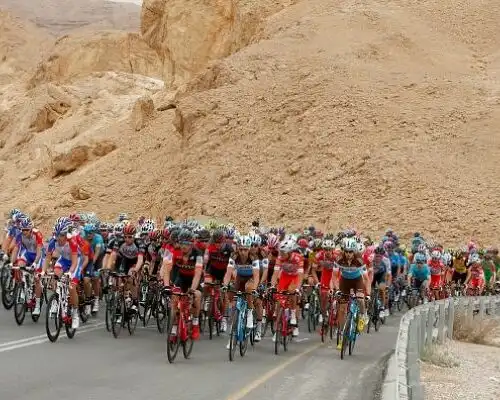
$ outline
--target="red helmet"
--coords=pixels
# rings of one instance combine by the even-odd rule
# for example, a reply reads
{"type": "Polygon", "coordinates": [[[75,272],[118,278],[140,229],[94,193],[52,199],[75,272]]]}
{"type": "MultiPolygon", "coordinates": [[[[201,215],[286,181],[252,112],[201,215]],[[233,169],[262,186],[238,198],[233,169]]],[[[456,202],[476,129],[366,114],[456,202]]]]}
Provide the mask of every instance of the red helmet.
{"type": "Polygon", "coordinates": [[[150,232],[148,236],[151,241],[157,241],[160,237],[160,232],[157,230],[153,230],[155,231],[150,232]]]}
{"type": "Polygon", "coordinates": [[[162,237],[165,239],[169,239],[170,235],[170,232],[168,228],[165,228],[162,232],[162,237]]]}
{"type": "Polygon", "coordinates": [[[136,228],[134,224],[129,223],[124,227],[123,232],[124,236],[132,236],[136,234],[136,228]]]}
{"type": "Polygon", "coordinates": [[[297,244],[298,244],[299,247],[304,249],[308,247],[308,243],[307,239],[303,238],[301,239],[299,239],[297,244]]]}

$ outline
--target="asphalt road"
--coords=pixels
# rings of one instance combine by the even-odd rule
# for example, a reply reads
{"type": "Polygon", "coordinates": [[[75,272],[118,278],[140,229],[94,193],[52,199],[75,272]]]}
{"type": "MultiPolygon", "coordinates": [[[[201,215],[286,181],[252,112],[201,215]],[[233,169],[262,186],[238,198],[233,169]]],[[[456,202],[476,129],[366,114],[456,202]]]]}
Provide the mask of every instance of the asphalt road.
{"type": "Polygon", "coordinates": [[[169,364],[166,358],[164,341],[153,323],[147,328],[138,327],[134,335],[130,337],[125,329],[117,340],[106,330],[101,318],[90,319],[71,340],[62,334],[56,343],[50,343],[45,334],[44,308],[39,322],[35,325],[28,314],[23,326],[17,326],[12,310],[7,312],[0,304],[0,399],[19,400],[51,400],[55,398],[76,400],[105,399],[136,400],[141,397],[150,400],[167,398],[193,400],[243,400],[261,399],[274,400],[289,399],[334,398],[338,400],[372,400],[378,391],[384,366],[383,357],[393,349],[397,334],[398,317],[394,316],[376,333],[362,335],[357,342],[354,355],[342,361],[333,343],[321,344],[319,334],[311,335],[303,327],[299,341],[290,344],[288,352],[275,357],[271,339],[267,336],[243,357],[229,363],[226,349],[227,337],[220,337],[210,341],[205,337],[195,344],[191,358],[186,360],[179,354],[175,364],[169,364]]]}

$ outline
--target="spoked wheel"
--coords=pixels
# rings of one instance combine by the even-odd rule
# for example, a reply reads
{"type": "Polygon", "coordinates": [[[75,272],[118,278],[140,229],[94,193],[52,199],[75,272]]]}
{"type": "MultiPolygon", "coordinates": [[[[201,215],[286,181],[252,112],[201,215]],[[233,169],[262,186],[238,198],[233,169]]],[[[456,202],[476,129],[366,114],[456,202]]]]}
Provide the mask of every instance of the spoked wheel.
{"type": "MultiPolygon", "coordinates": [[[[38,322],[40,315],[41,314],[35,315],[37,314],[33,314],[33,310],[31,310],[31,317],[33,322],[38,322]]],[[[42,296],[40,298],[40,314],[41,312],[44,300],[44,296],[42,293],[42,296]]]]}
{"type": "Polygon", "coordinates": [[[139,312],[143,325],[143,327],[147,327],[148,324],[153,313],[153,307],[156,305],[154,299],[151,301],[147,298],[143,306],[140,303],[138,310],[142,309],[143,307],[143,310],[142,314],[139,312]]]}
{"type": "MultiPolygon", "coordinates": [[[[357,330],[358,322],[360,317],[358,313],[356,320],[352,323],[354,323],[354,333],[352,338],[350,338],[349,343],[349,355],[352,355],[356,341],[357,337],[357,330]]],[[[375,328],[377,332],[378,329],[379,328],[375,328]]]]}
{"type": "Polygon", "coordinates": [[[127,326],[129,334],[129,335],[133,335],[135,331],[137,324],[139,316],[139,315],[138,311],[133,311],[135,310],[128,309],[127,311],[126,309],[127,317],[127,326]]]}
{"type": "Polygon", "coordinates": [[[112,310],[112,320],[111,318],[112,332],[114,337],[117,338],[121,332],[123,325],[124,327],[125,309],[125,304],[124,297],[120,294],[121,295],[116,295],[113,309],[112,310]]]}
{"type": "Polygon", "coordinates": [[[13,307],[15,300],[14,294],[15,282],[10,271],[5,268],[1,272],[6,275],[3,282],[2,289],[2,302],[6,310],[10,310],[13,307]]]}
{"type": "Polygon", "coordinates": [[[50,298],[47,304],[46,315],[46,330],[47,336],[51,342],[55,342],[58,339],[62,325],[62,314],[59,305],[59,301],[58,294],[54,293],[50,298]]]}
{"type": "Polygon", "coordinates": [[[192,337],[192,333],[193,329],[192,321],[188,321],[186,326],[187,332],[187,340],[182,342],[183,354],[184,358],[187,359],[190,357],[194,345],[194,341],[192,337]]]}
{"type": "Polygon", "coordinates": [[[230,361],[234,361],[236,350],[238,343],[238,321],[239,311],[235,310],[232,315],[231,328],[230,335],[230,339],[229,346],[230,344],[229,353],[229,359],[230,361]]]}
{"type": "Polygon", "coordinates": [[[24,321],[26,313],[26,292],[24,284],[16,284],[14,291],[14,314],[17,325],[22,325],[24,321]]]}
{"type": "Polygon", "coordinates": [[[156,303],[156,316],[157,328],[159,332],[163,334],[167,328],[168,322],[168,318],[171,311],[170,307],[170,303],[167,298],[162,295],[161,294],[156,303]]]}
{"type": "Polygon", "coordinates": [[[352,316],[350,311],[346,317],[346,318],[344,326],[342,330],[342,335],[341,333],[342,340],[342,344],[340,354],[341,359],[343,360],[344,358],[345,352],[349,345],[350,337],[349,339],[351,320],[352,316]]]}
{"type": "MultiPolygon", "coordinates": [[[[66,323],[65,324],[65,329],[67,337],[70,339],[74,338],[74,337],[76,333],[76,329],[72,328],[72,323],[70,322],[66,323]]],[[[72,311],[70,307],[68,307],[66,316],[67,315],[71,315],[70,314],[72,311]]]]}
{"type": "Polygon", "coordinates": [[[277,316],[277,324],[275,332],[275,354],[278,355],[279,353],[279,349],[282,341],[283,323],[282,314],[282,310],[280,309],[277,316]]]}
{"type": "Polygon", "coordinates": [[[106,295],[106,308],[105,317],[106,329],[109,333],[111,331],[113,315],[113,310],[116,306],[115,305],[115,300],[116,296],[115,296],[114,292],[111,294],[106,295]]]}
{"type": "Polygon", "coordinates": [[[167,317],[167,321],[166,342],[166,348],[167,356],[169,363],[173,363],[178,353],[180,342],[177,332],[175,334],[171,333],[174,326],[174,316],[170,315],[173,313],[169,313],[167,317]]]}

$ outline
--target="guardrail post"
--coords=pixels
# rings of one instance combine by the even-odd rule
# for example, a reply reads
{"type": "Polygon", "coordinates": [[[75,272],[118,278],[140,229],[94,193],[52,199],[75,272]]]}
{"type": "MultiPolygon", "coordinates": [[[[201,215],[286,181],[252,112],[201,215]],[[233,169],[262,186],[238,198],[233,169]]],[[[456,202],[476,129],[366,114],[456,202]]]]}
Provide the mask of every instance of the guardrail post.
{"type": "Polygon", "coordinates": [[[429,305],[428,308],[426,332],[426,346],[431,346],[433,343],[433,332],[434,316],[435,312],[434,307],[433,305],[429,305]]]}
{"type": "Polygon", "coordinates": [[[452,340],[453,338],[454,323],[455,313],[455,307],[454,298],[450,298],[449,302],[448,311],[448,328],[447,335],[448,339],[452,340]]]}
{"type": "Polygon", "coordinates": [[[420,324],[419,333],[419,355],[421,355],[423,350],[424,350],[426,341],[426,325],[428,322],[428,315],[429,311],[428,309],[424,309],[421,313],[419,324],[420,324]]]}
{"type": "Polygon", "coordinates": [[[420,366],[418,361],[419,357],[418,350],[418,319],[412,319],[409,324],[408,337],[408,345],[407,368],[407,373],[409,396],[410,399],[415,400],[421,399],[420,384],[420,366]]]}
{"type": "Polygon", "coordinates": [[[439,308],[438,329],[438,341],[439,345],[444,343],[445,333],[445,306],[444,302],[440,303],[439,304],[439,308]]]}

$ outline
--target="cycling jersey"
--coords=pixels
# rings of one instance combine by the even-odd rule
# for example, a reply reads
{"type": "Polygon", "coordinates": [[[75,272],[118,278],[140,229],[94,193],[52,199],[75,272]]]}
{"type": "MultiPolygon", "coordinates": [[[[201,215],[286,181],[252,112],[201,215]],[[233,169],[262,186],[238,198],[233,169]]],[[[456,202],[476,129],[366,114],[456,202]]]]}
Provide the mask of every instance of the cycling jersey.
{"type": "Polygon", "coordinates": [[[456,270],[454,271],[461,274],[467,272],[467,268],[466,266],[465,259],[463,258],[454,258],[453,261],[453,268],[456,270]]]}
{"type": "Polygon", "coordinates": [[[248,259],[243,263],[238,255],[234,259],[230,257],[228,264],[228,268],[232,268],[235,269],[237,276],[244,278],[252,278],[254,270],[260,270],[260,263],[258,259],[254,260],[248,259]]]}
{"type": "Polygon", "coordinates": [[[388,257],[383,256],[379,258],[375,256],[374,255],[373,260],[370,264],[373,270],[373,274],[378,275],[378,274],[382,274],[391,273],[391,262],[388,257]]]}
{"type": "Polygon", "coordinates": [[[189,254],[174,258],[174,268],[178,271],[179,276],[194,278],[196,267],[203,267],[203,259],[202,252],[197,249],[193,248],[189,254]]]}
{"type": "Polygon", "coordinates": [[[297,253],[292,253],[289,257],[279,256],[276,261],[274,269],[279,271],[283,274],[293,276],[295,276],[299,274],[304,273],[304,258],[301,254],[297,253]]]}
{"type": "Polygon", "coordinates": [[[340,270],[342,279],[352,280],[359,279],[362,275],[365,268],[365,264],[363,263],[362,259],[358,257],[355,258],[354,257],[350,263],[345,256],[346,255],[342,255],[337,262],[337,265],[340,270]]]}
{"type": "Polygon", "coordinates": [[[411,264],[409,270],[409,274],[417,280],[421,282],[428,280],[429,280],[430,276],[430,269],[428,265],[424,263],[420,268],[419,266],[415,264],[411,264]]]}
{"type": "Polygon", "coordinates": [[[441,275],[444,269],[444,265],[441,260],[433,260],[431,259],[428,263],[429,268],[430,266],[431,275],[441,275]]]}
{"type": "Polygon", "coordinates": [[[37,249],[41,246],[43,247],[43,238],[41,233],[34,229],[28,237],[21,232],[19,232],[15,238],[15,241],[18,248],[18,253],[17,260],[29,265],[33,264],[36,258],[37,249]]]}

